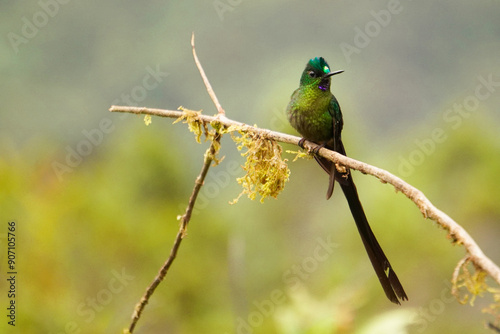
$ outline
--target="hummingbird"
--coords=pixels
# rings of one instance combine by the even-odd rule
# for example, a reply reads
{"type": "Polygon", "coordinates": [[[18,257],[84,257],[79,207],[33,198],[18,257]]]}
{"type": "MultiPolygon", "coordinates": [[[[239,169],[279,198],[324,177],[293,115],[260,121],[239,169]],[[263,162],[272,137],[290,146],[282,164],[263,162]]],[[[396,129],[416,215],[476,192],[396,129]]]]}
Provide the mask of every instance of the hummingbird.
{"type": "Polygon", "coordinates": [[[400,304],[400,300],[409,300],[397,276],[377,240],[368,222],[361,203],[351,174],[348,168],[336,164],[316,154],[321,147],[346,155],[341,136],[343,125],[343,119],[340,106],[337,100],[330,90],[332,76],[342,73],[344,70],[332,71],[323,57],[317,57],[309,60],[301,76],[299,89],[295,90],[287,107],[287,114],[289,122],[303,137],[299,143],[302,148],[305,140],[321,145],[313,152],[315,160],[329,174],[329,184],[326,196],[328,200],[333,194],[335,182],[339,183],[346,198],[360,235],[374,269],[388,299],[393,303],[400,304]]]}

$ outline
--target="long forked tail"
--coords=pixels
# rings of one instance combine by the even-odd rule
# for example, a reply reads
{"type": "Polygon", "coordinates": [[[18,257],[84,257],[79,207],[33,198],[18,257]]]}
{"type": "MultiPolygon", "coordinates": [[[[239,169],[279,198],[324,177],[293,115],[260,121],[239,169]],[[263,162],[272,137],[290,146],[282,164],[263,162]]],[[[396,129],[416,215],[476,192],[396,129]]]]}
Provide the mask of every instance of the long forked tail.
{"type": "MultiPolygon", "coordinates": [[[[360,235],[373,267],[382,286],[389,300],[394,303],[400,304],[400,300],[409,300],[395,272],[392,268],[389,262],[377,240],[368,222],[363,209],[350,171],[343,173],[337,171],[334,163],[327,159],[315,154],[315,159],[318,163],[329,175],[329,185],[327,193],[327,200],[332,196],[335,180],[340,184],[346,198],[360,235]]],[[[336,146],[338,153],[346,155],[343,144],[340,140],[336,146]]],[[[332,145],[326,145],[326,147],[333,150],[332,145]]]]}
{"type": "Polygon", "coordinates": [[[346,198],[364,245],[375,271],[388,299],[393,303],[400,304],[400,300],[409,300],[395,272],[392,268],[389,262],[370,227],[358,196],[356,188],[351,175],[348,173],[345,182],[340,183],[346,198]]]}

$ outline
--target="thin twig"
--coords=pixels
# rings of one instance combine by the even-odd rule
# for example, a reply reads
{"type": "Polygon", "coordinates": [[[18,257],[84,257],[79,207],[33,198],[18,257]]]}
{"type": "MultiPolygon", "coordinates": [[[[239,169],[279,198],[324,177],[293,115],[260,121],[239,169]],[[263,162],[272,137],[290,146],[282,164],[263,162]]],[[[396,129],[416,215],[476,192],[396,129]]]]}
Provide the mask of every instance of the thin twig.
{"type": "Polygon", "coordinates": [[[500,328],[494,325],[493,323],[489,322],[488,324],[488,328],[493,330],[494,331],[498,333],[500,333],[500,328]]]}
{"type": "Polygon", "coordinates": [[[458,285],[458,281],[462,270],[466,270],[466,267],[471,260],[470,256],[465,256],[464,258],[459,261],[455,268],[453,272],[451,281],[452,285],[451,294],[456,298],[459,303],[465,304],[467,300],[467,297],[464,297],[464,299],[460,299],[460,297],[458,285]]]}
{"type": "MultiPolygon", "coordinates": [[[[187,229],[194,207],[197,197],[206,177],[209,169],[217,153],[217,147],[220,147],[221,134],[216,133],[213,138],[211,144],[204,157],[204,163],[200,172],[197,178],[185,212],[180,218],[180,227],[175,239],[168,258],[162,266],[154,280],[147,288],[145,293],[135,308],[132,317],[132,321],[128,329],[129,334],[133,332],[140,317],[151,296],[164,278],[176,257],[178,250],[183,239],[187,234],[187,229]]],[[[204,82],[207,90],[218,111],[219,116],[224,117],[225,113],[219,102],[197,57],[194,44],[194,33],[193,33],[191,42],[193,50],[193,57],[204,82]]]]}
{"type": "MultiPolygon", "coordinates": [[[[132,321],[128,329],[129,333],[133,333],[135,327],[145,307],[154,291],[165,277],[171,265],[176,257],[178,250],[183,239],[186,235],[187,229],[196,200],[212,161],[212,158],[216,152],[213,141],[209,149],[209,154],[205,154],[204,164],[197,178],[185,212],[180,218],[180,227],[168,258],[153,281],[147,289],[140,301],[136,306],[132,317],[132,321]]],[[[217,138],[213,140],[220,140],[217,138]]]]}
{"type": "Polygon", "coordinates": [[[217,109],[219,115],[225,115],[225,112],[218,100],[216,95],[213,90],[203,69],[196,54],[194,40],[194,31],[192,34],[191,43],[193,55],[195,62],[202,77],[204,83],[206,87],[207,91],[215,105],[217,109]]]}
{"type": "MultiPolygon", "coordinates": [[[[463,245],[470,256],[471,261],[480,269],[483,270],[500,285],[500,268],[485,255],[475,241],[463,228],[447,215],[435,207],[425,196],[422,192],[389,172],[379,168],[351,158],[342,155],[324,148],[318,150],[319,155],[332,161],[361,172],[367,174],[374,176],[383,182],[393,185],[396,190],[401,192],[407,197],[415,203],[425,218],[431,219],[447,230],[454,241],[463,245]]],[[[206,124],[212,121],[217,120],[220,124],[228,127],[232,125],[241,127],[241,131],[257,134],[264,138],[297,145],[300,139],[299,137],[289,135],[265,129],[261,129],[231,120],[225,117],[221,118],[216,116],[199,115],[198,120],[206,124]]],[[[183,111],[142,108],[123,106],[112,106],[109,111],[153,115],[165,117],[177,118],[183,115],[183,111]]],[[[305,147],[310,150],[319,146],[306,140],[305,147]]]]}

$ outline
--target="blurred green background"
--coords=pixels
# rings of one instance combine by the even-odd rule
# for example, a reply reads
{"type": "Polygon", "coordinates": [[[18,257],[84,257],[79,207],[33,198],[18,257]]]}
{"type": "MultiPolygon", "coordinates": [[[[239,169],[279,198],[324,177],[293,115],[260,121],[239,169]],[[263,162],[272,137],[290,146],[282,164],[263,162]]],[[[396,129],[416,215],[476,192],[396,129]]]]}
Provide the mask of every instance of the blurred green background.
{"type": "MultiPolygon", "coordinates": [[[[3,313],[0,332],[47,333],[118,333],[128,326],[133,309],[167,257],[178,228],[176,216],[184,211],[208,143],[196,144],[186,126],[156,117],[148,128],[141,117],[108,113],[111,104],[174,109],[181,105],[210,114],[216,113],[191,57],[190,36],[195,31],[198,56],[229,118],[293,134],[283,113],[308,58],[324,56],[334,70],[346,70],[331,84],[344,112],[344,143],[350,156],[391,171],[422,190],[434,204],[466,228],[490,258],[499,264],[500,208],[500,9],[498,1],[310,1],[79,1],[45,0],[26,2],[3,1],[0,5],[0,97],[0,207],[1,277],[6,274],[6,238],[8,220],[17,222],[17,323],[12,329],[3,313]]],[[[450,297],[449,279],[456,264],[464,255],[463,248],[451,245],[444,231],[423,217],[415,206],[390,186],[356,172],[354,176],[369,221],[411,299],[399,307],[388,302],[375,276],[341,191],[325,202],[327,177],[311,159],[290,163],[291,178],[280,198],[261,203],[243,198],[235,206],[227,204],[241,191],[235,180],[244,173],[238,168],[244,161],[228,136],[222,140],[225,160],[210,172],[177,259],[145,310],[135,333],[483,333],[488,316],[480,311],[490,300],[479,299],[474,307],[460,305],[450,297]]],[[[5,279],[0,280],[0,308],[8,307],[5,279]]]]}

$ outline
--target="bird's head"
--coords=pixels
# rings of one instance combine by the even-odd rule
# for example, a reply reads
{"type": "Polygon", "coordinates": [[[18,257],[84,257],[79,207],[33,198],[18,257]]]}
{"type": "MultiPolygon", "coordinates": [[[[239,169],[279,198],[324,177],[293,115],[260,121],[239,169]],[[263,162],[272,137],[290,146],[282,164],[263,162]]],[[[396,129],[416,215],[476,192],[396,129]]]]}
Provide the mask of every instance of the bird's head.
{"type": "Polygon", "coordinates": [[[331,79],[331,76],[342,73],[342,70],[331,72],[330,68],[328,64],[323,57],[316,57],[309,60],[302,74],[300,82],[300,86],[316,85],[321,91],[329,91],[331,79]]]}

